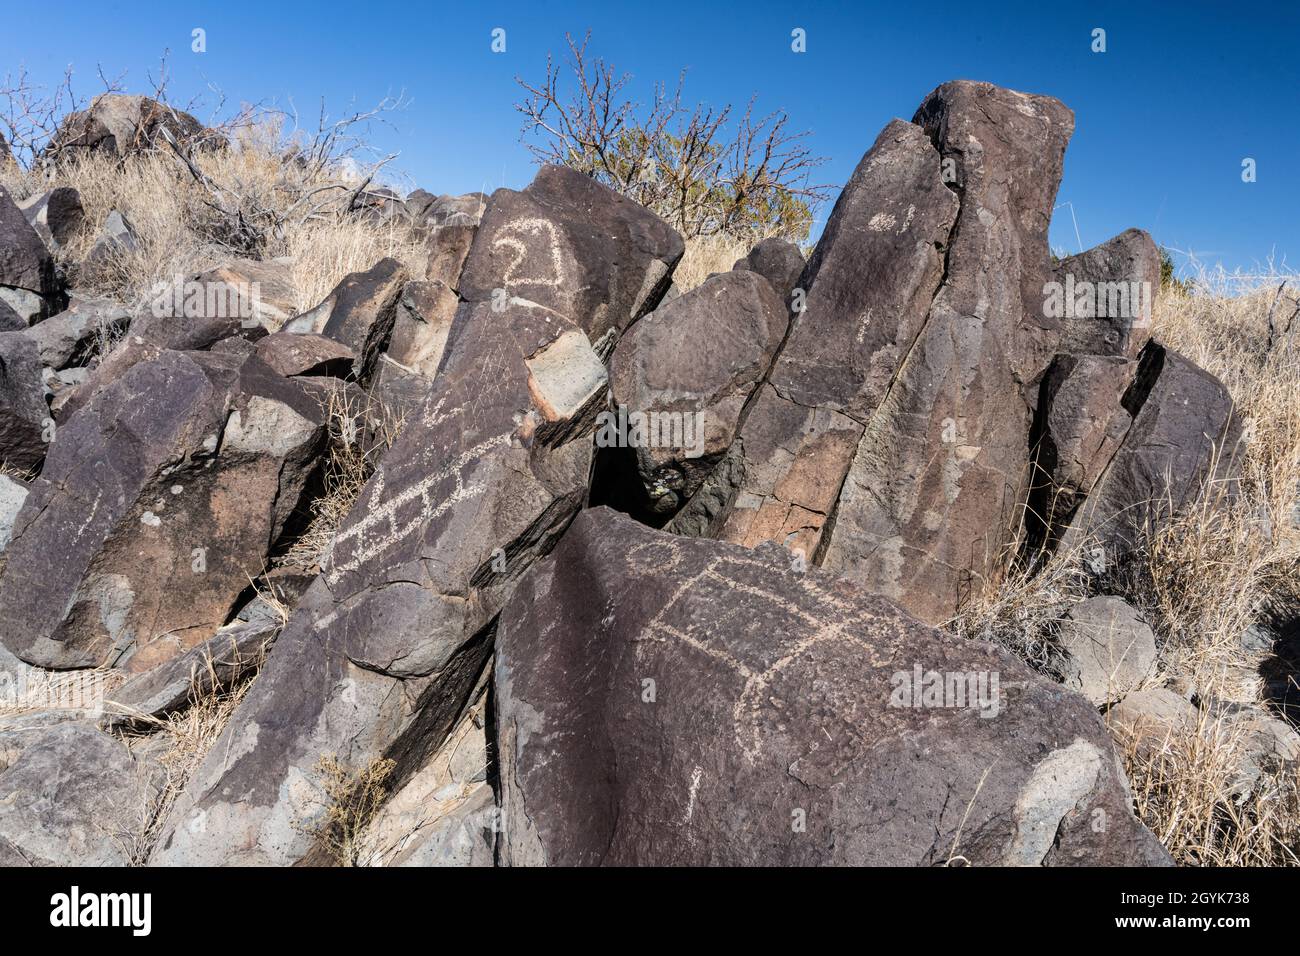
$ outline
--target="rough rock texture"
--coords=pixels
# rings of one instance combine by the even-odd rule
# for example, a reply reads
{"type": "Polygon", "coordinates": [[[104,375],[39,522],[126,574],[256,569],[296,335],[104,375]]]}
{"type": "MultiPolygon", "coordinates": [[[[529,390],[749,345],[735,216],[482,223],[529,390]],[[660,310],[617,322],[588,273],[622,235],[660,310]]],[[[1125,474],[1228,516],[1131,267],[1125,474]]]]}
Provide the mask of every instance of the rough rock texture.
{"type": "Polygon", "coordinates": [[[1093,549],[1100,549],[1098,560],[1108,567],[1140,540],[1145,528],[1156,528],[1194,499],[1208,482],[1218,482],[1221,490],[1228,490],[1235,467],[1241,430],[1230,396],[1218,379],[1153,339],[1140,353],[1138,369],[1121,402],[1134,420],[1084,503],[1078,508],[1062,540],[1065,547],[1087,540],[1093,549]]]}
{"type": "Polygon", "coordinates": [[[16,518],[26,499],[29,490],[27,484],[5,475],[0,475],[0,554],[4,551],[12,537],[12,531],[16,518]]]}
{"type": "Polygon", "coordinates": [[[1102,706],[1120,701],[1152,674],[1156,664],[1156,643],[1151,629],[1127,603],[1118,597],[1100,596],[1082,601],[1069,610],[1062,621],[1059,641],[1066,658],[1065,686],[1078,691],[1095,705],[1102,706]]]}
{"type": "Polygon", "coordinates": [[[597,432],[597,444],[609,446],[626,438],[651,509],[661,512],[672,511],[694,494],[736,437],[745,405],[767,371],[788,327],[788,312],[769,283],[753,270],[714,275],[695,289],[663,305],[631,327],[619,343],[609,363],[612,413],[643,425],[641,434],[615,435],[615,421],[597,432]]]}
{"type": "Polygon", "coordinates": [[[1121,743],[1133,742],[1140,751],[1161,748],[1171,736],[1195,731],[1199,718],[1198,709],[1184,697],[1167,688],[1150,688],[1130,694],[1107,712],[1107,722],[1121,743]]]}
{"type": "Polygon", "coordinates": [[[784,553],[664,535],[602,508],[581,513],[553,554],[527,574],[501,616],[495,673],[502,825],[497,857],[510,865],[942,864],[958,854],[975,865],[1152,864],[1169,858],[1131,813],[1128,790],[1100,718],[1085,700],[1037,677],[1004,651],[932,630],[846,580],[817,571],[793,572],[784,553]],[[903,692],[915,671],[987,677],[986,695],[932,700],[903,692]]]}
{"type": "Polygon", "coordinates": [[[752,271],[766,278],[787,308],[791,308],[791,294],[798,284],[806,263],[797,245],[787,240],[773,237],[761,241],[745,256],[734,263],[733,270],[752,271]]]}
{"type": "MultiPolygon", "coordinates": [[[[1148,338],[1153,300],[1160,287],[1160,254],[1152,238],[1142,230],[1130,229],[1104,243],[1078,255],[1067,257],[1055,265],[1053,279],[1060,284],[1062,335],[1060,346],[1062,351],[1135,357],[1148,338]]],[[[1045,293],[1045,305],[1052,297],[1045,293]]]]}
{"type": "Polygon", "coordinates": [[[36,344],[42,365],[56,369],[85,364],[100,338],[111,339],[117,336],[130,324],[131,315],[123,306],[108,299],[74,297],[65,310],[33,326],[26,334],[36,344]]]}
{"type": "Polygon", "coordinates": [[[209,288],[215,286],[226,290],[226,301],[232,305],[245,326],[260,326],[272,332],[280,329],[298,310],[298,291],[293,278],[293,263],[291,259],[255,260],[237,258],[218,267],[190,277],[188,281],[202,287],[205,303],[203,310],[188,309],[189,314],[200,315],[212,314],[205,306],[209,288]]]}
{"type": "Polygon", "coordinates": [[[897,120],[888,125],[859,164],[840,197],[800,283],[808,292],[805,312],[796,315],[784,348],[747,414],[740,441],[742,483],[719,514],[720,538],[751,546],[763,541],[781,542],[813,559],[869,414],[885,397],[897,365],[921,328],[943,271],[943,254],[959,203],[940,178],[938,154],[920,127],[897,120]]]}
{"type": "Polygon", "coordinates": [[[54,262],[45,244],[5,188],[0,185],[0,320],[7,319],[3,327],[11,328],[33,324],[48,314],[47,300],[57,292],[54,262]]]}
{"type": "Polygon", "coordinates": [[[393,786],[399,785],[442,740],[458,715],[491,647],[485,632],[513,579],[550,546],[582,502],[591,463],[591,419],[605,395],[605,371],[583,332],[558,314],[533,303],[513,299],[502,313],[487,303],[462,305],[449,346],[451,353],[421,406],[408,422],[340,529],[321,574],[301,600],[260,675],[175,808],[155,858],[160,863],[288,863],[306,856],[312,844],[302,822],[318,819],[323,810],[313,769],[323,754],[334,753],[346,767],[358,768],[384,754],[398,761],[393,786]],[[183,824],[195,813],[205,814],[206,828],[198,834],[183,824]]]}
{"type": "Polygon", "coordinates": [[[160,131],[166,128],[181,145],[196,145],[212,138],[212,134],[193,116],[144,96],[107,93],[96,97],[87,110],[69,114],[63,121],[44,154],[57,160],[72,158],[83,152],[96,152],[122,156],[155,148],[167,148],[160,131]]]}
{"type": "Polygon", "coordinates": [[[55,252],[79,235],[85,226],[85,211],[78,191],[74,188],[65,186],[39,193],[18,204],[27,220],[50,249],[55,252]]]}
{"type": "Polygon", "coordinates": [[[298,503],[326,436],[318,407],[303,391],[256,359],[212,353],[163,352],[158,358],[136,366],[98,395],[57,432],[43,470],[16,521],[0,581],[0,639],[13,653],[32,664],[63,669],[111,664],[135,671],[145,670],[211,637],[228,616],[237,597],[261,570],[269,550],[298,503]]]}
{"type": "Polygon", "coordinates": [[[349,347],[357,357],[353,365],[353,374],[358,380],[367,381],[393,328],[399,296],[408,278],[404,267],[394,259],[384,258],[368,271],[347,275],[320,305],[285,324],[282,331],[295,333],[312,332],[326,336],[349,347]]]}
{"type": "Polygon", "coordinates": [[[459,293],[464,301],[482,302],[498,301],[515,296],[537,303],[569,318],[586,334],[602,357],[608,354],[621,331],[655,307],[671,280],[671,273],[685,248],[676,231],[643,207],[574,170],[548,165],[542,168],[524,191],[498,190],[489,202],[460,278],[459,293]]]}
{"type": "Polygon", "coordinates": [[[49,436],[45,424],[49,416],[42,383],[40,355],[36,345],[23,332],[0,332],[0,463],[11,469],[24,473],[37,467],[46,456],[49,436]]]}
{"type": "Polygon", "coordinates": [[[81,266],[81,278],[85,280],[110,274],[119,259],[136,251],[139,247],[139,241],[134,228],[127,218],[117,210],[112,210],[106,217],[95,242],[86,256],[81,266]]]}
{"type": "Polygon", "coordinates": [[[256,350],[259,358],[280,374],[285,376],[306,375],[328,375],[336,377],[346,377],[351,375],[357,358],[356,353],[349,347],[331,338],[313,333],[300,333],[276,332],[256,342],[256,350]]]}
{"type": "Polygon", "coordinates": [[[140,844],[142,822],[163,781],[163,773],[156,763],[136,756],[120,741],[102,733],[86,722],[63,722],[42,731],[35,742],[29,742],[15,760],[0,772],[0,866],[125,866],[133,861],[130,855],[140,844]]]}
{"type": "Polygon", "coordinates": [[[477,231],[477,225],[460,224],[438,227],[428,241],[430,251],[426,269],[425,280],[441,282],[454,291],[459,289],[460,275],[477,231]]]}
{"type": "Polygon", "coordinates": [[[438,280],[408,282],[404,288],[398,302],[392,335],[386,353],[388,357],[430,379],[434,377],[440,364],[454,317],[459,304],[456,294],[445,282],[438,280]]]}

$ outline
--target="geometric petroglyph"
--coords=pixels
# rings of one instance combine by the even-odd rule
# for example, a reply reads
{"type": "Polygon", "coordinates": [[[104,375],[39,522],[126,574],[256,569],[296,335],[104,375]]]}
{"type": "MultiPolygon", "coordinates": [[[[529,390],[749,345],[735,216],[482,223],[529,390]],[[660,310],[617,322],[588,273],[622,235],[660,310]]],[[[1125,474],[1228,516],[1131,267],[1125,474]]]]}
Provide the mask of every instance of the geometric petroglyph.
{"type": "Polygon", "coordinates": [[[504,226],[492,244],[493,250],[504,247],[511,249],[515,255],[504,271],[501,281],[504,288],[532,285],[553,288],[565,287],[566,276],[556,227],[550,221],[540,218],[528,218],[514,221],[504,226]],[[529,252],[523,238],[530,235],[545,236],[550,262],[545,261],[546,257],[536,257],[544,260],[526,269],[521,268],[529,252]]]}
{"type": "Polygon", "coordinates": [[[333,587],[344,574],[355,570],[371,559],[397,544],[442,515],[460,502],[477,498],[486,490],[483,483],[465,483],[465,472],[492,449],[510,443],[510,434],[501,434],[487,440],[464,452],[448,465],[407,488],[386,496],[382,466],[374,477],[364,516],[336,536],[326,561],[326,581],[333,587]],[[450,477],[454,485],[449,492],[435,496],[434,490],[450,477]],[[340,555],[350,542],[350,557],[340,562],[340,555]]]}
{"type": "MultiPolygon", "coordinates": [[[[765,697],[777,676],[807,657],[807,652],[821,644],[854,644],[871,652],[875,649],[855,631],[872,615],[868,609],[851,605],[804,575],[797,580],[813,606],[835,612],[815,614],[767,588],[743,583],[735,572],[756,568],[768,576],[773,572],[773,563],[729,555],[713,557],[703,569],[681,581],[653,619],[637,634],[637,662],[642,665],[645,652],[651,644],[678,643],[703,654],[734,672],[744,683],[732,709],[733,732],[739,749],[751,766],[763,752],[761,723],[765,697]],[[765,601],[809,628],[808,632],[789,646],[779,658],[761,665],[743,662],[716,641],[708,641],[708,632],[717,630],[709,620],[698,615],[685,615],[691,624],[683,628],[666,623],[679,601],[692,590],[710,584],[743,594],[750,608],[765,601]]],[[[631,549],[626,556],[631,566],[650,569],[667,578],[680,563],[682,556],[673,542],[652,542],[631,549]]],[[[718,602],[718,607],[731,602],[718,602]]]]}

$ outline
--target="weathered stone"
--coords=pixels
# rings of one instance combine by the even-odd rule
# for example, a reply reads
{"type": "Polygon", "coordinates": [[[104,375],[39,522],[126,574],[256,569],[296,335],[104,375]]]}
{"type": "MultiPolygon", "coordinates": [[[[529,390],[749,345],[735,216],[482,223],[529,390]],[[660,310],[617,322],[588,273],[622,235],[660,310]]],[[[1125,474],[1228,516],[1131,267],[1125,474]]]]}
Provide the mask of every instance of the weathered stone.
{"type": "Polygon", "coordinates": [[[363,382],[368,381],[384,345],[392,332],[399,297],[408,277],[405,268],[396,260],[386,257],[366,272],[352,273],[345,277],[318,307],[287,322],[281,330],[289,333],[312,332],[331,338],[349,347],[357,356],[353,364],[353,376],[363,382]]]}
{"type": "Polygon", "coordinates": [[[4,187],[0,185],[0,312],[16,318],[24,325],[30,325],[48,314],[46,299],[56,293],[55,266],[49,251],[4,187]]]}
{"type": "Polygon", "coordinates": [[[455,294],[445,282],[437,280],[407,282],[398,301],[392,334],[386,353],[388,357],[431,380],[438,370],[459,302],[455,294]]]}
{"type": "Polygon", "coordinates": [[[299,333],[277,332],[259,340],[255,346],[258,356],[278,373],[285,376],[306,375],[326,375],[343,378],[351,375],[357,356],[351,348],[331,338],[313,333],[299,333]]]}
{"type": "Polygon", "coordinates": [[[805,312],[796,315],[787,341],[746,417],[741,436],[744,463],[730,505],[718,511],[722,526],[715,532],[723,539],[751,546],[773,540],[803,551],[810,561],[820,549],[823,528],[832,513],[868,415],[885,396],[901,357],[916,337],[942,275],[945,249],[959,202],[941,180],[938,154],[920,127],[897,120],[887,127],[862,159],[838,201],[801,281],[808,293],[805,312]]]}
{"type": "Polygon", "coordinates": [[[126,745],[83,722],[63,722],[44,731],[0,775],[0,866],[124,866],[137,861],[133,856],[143,848],[143,829],[161,789],[164,773],[156,762],[135,756],[126,745]]]}
{"type": "Polygon", "coordinates": [[[481,699],[464,717],[436,754],[386,803],[360,840],[359,863],[370,866],[492,866],[494,853],[495,798],[487,781],[487,758],[484,703],[481,699]]]}
{"type": "Polygon", "coordinates": [[[744,257],[736,261],[732,270],[753,271],[767,279],[788,310],[792,307],[791,293],[797,287],[806,264],[803,255],[796,244],[787,240],[775,237],[762,240],[744,257]]]}
{"type": "Polygon", "coordinates": [[[49,411],[45,400],[39,353],[35,344],[22,332],[2,332],[0,336],[0,464],[21,472],[27,472],[39,466],[49,448],[46,427],[49,411]]]}
{"type": "Polygon", "coordinates": [[[1223,491],[1235,470],[1241,431],[1231,398],[1217,378],[1153,339],[1140,354],[1138,370],[1122,401],[1134,421],[1107,463],[1089,496],[1078,508],[1061,542],[1064,548],[1086,543],[1100,565],[1108,568],[1144,536],[1160,527],[1197,497],[1212,482],[1223,491]]]}
{"type": "Polygon", "coordinates": [[[424,279],[432,282],[441,282],[454,291],[458,289],[461,272],[477,231],[477,225],[459,224],[439,227],[433,231],[428,241],[430,251],[424,279]]]}
{"type": "Polygon", "coordinates": [[[1156,663],[1156,646],[1153,632],[1132,607],[1118,597],[1099,596],[1087,599],[1071,607],[1062,620],[1059,640],[1065,659],[1065,686],[1078,691],[1095,705],[1102,706],[1120,701],[1152,674],[1156,663]]]}
{"type": "Polygon", "coordinates": [[[632,325],[616,348],[609,367],[613,413],[597,434],[597,445],[612,446],[627,438],[651,509],[661,512],[672,511],[697,491],[707,474],[730,447],[739,429],[742,411],[770,365],[788,327],[788,313],[772,286],[753,270],[718,274],[632,325]],[[616,421],[631,421],[638,431],[630,435],[616,435],[616,421]]]}
{"type": "Polygon", "coordinates": [[[495,674],[496,733],[502,819],[497,858],[510,865],[935,865],[959,858],[971,864],[1039,865],[1168,863],[1168,856],[1132,815],[1128,790],[1099,715],[1084,699],[1042,679],[1003,650],[931,629],[850,581],[817,571],[793,572],[785,552],[769,547],[758,550],[658,533],[607,509],[582,511],[554,552],[523,579],[500,616],[495,674]],[[1095,827],[1098,810],[1109,825],[1095,827]]]}
{"type": "Polygon", "coordinates": [[[1151,688],[1131,693],[1107,712],[1107,722],[1121,744],[1134,746],[1138,752],[1146,753],[1162,748],[1174,737],[1195,732],[1200,719],[1198,709],[1184,697],[1166,688],[1151,688]]]}
{"type": "Polygon", "coordinates": [[[257,668],[284,623],[278,610],[259,597],[240,613],[236,620],[218,630],[212,638],[146,672],[136,675],[111,692],[104,703],[104,724],[109,727],[149,726],[151,718],[160,718],[183,709],[193,701],[221,687],[229,687],[257,668]]]}
{"type": "Polygon", "coordinates": [[[139,364],[101,392],[57,431],[44,467],[16,521],[0,581],[0,640],[16,655],[34,665],[62,668],[113,665],[143,671],[211,637],[226,619],[239,595],[262,569],[269,550],[297,506],[326,436],[317,406],[305,393],[254,357],[166,351],[153,360],[139,364]]]}
{"type": "MultiPolygon", "coordinates": [[[[225,315],[238,317],[245,326],[260,326],[271,332],[278,330],[298,311],[299,294],[293,276],[293,263],[291,259],[255,260],[239,258],[189,278],[190,290],[201,286],[202,302],[185,306],[184,313],[193,316],[218,317],[218,311],[209,304],[214,289],[218,292],[216,301],[224,304],[225,315]]],[[[181,308],[170,314],[182,314],[181,308]]]]}
{"type": "Polygon", "coordinates": [[[460,278],[459,293],[468,302],[503,302],[506,297],[518,296],[551,309],[573,322],[587,335],[600,355],[607,356],[621,331],[657,305],[684,250],[682,239],[673,229],[642,206],[574,170],[548,165],[541,168],[532,184],[522,191],[496,190],[488,204],[460,278]]]}
{"type": "Polygon", "coordinates": [[[33,326],[26,334],[36,345],[43,365],[56,369],[84,365],[101,343],[115,340],[130,323],[131,315],[123,306],[108,299],[74,297],[66,310],[33,326]]]}
{"type": "Polygon", "coordinates": [[[50,144],[44,152],[47,159],[64,160],[86,152],[125,156],[155,148],[167,148],[161,131],[165,129],[182,145],[199,145],[216,141],[216,136],[191,115],[145,96],[105,93],[96,97],[87,110],[72,113],[65,117],[50,144]]]}
{"type": "Polygon", "coordinates": [[[56,252],[78,236],[85,227],[85,211],[78,192],[75,188],[63,186],[32,196],[18,204],[26,219],[50,249],[56,252]]]}
{"type": "Polygon", "coordinates": [[[394,361],[386,355],[382,355],[368,393],[371,406],[378,405],[382,407],[389,422],[396,424],[416,415],[429,391],[430,380],[415,370],[394,361]]]}
{"type": "Polygon", "coordinates": [[[325,809],[314,767],[328,753],[353,772],[386,755],[397,763],[389,786],[399,788],[443,740],[463,708],[491,647],[485,630],[517,576],[550,547],[584,499],[591,457],[590,431],[595,410],[604,398],[603,369],[582,332],[565,318],[533,302],[515,299],[500,313],[487,303],[462,305],[441,371],[343,522],[319,577],[303,597],[253,686],[172,811],[154,861],[161,863],[287,863],[306,857],[325,809]],[[602,378],[591,389],[559,371],[565,366],[601,369],[602,378]],[[201,833],[183,825],[197,812],[205,815],[201,833]],[[548,360],[563,352],[566,363],[548,360]],[[583,346],[589,361],[577,361],[583,346]]]}
{"type": "Polygon", "coordinates": [[[934,141],[942,158],[941,169],[961,194],[960,210],[947,249],[943,279],[923,323],[901,361],[885,363],[880,402],[865,429],[834,514],[834,531],[821,563],[861,580],[869,589],[897,601],[909,612],[933,624],[949,619],[964,599],[978,593],[1001,574],[1029,483],[1029,439],[1038,381],[1055,351],[1060,329],[1041,317],[1041,292],[1049,275],[1047,230],[1074,117],[1059,101],[965,81],[942,85],[924,101],[914,120],[934,141]]]}
{"type": "Polygon", "coordinates": [[[1060,349],[1069,352],[1135,357],[1148,338],[1154,297],[1160,288],[1160,253],[1151,237],[1141,230],[1129,229],[1104,243],[1078,255],[1067,257],[1056,264],[1053,277],[1056,286],[1044,289],[1044,308],[1049,317],[1059,319],[1063,327],[1060,349]]]}
{"type": "Polygon", "coordinates": [[[7,475],[0,475],[0,554],[4,551],[12,537],[12,531],[17,516],[28,494],[28,485],[7,475]]]}
{"type": "Polygon", "coordinates": [[[139,250],[139,240],[133,227],[123,214],[113,209],[107,216],[93,245],[82,263],[80,276],[82,280],[90,280],[109,274],[120,265],[122,258],[139,250]]]}
{"type": "Polygon", "coordinates": [[[486,194],[479,192],[456,196],[442,195],[435,197],[423,190],[417,190],[406,200],[408,209],[416,221],[437,228],[456,226],[477,226],[483,217],[489,198],[486,194]]]}
{"type": "Polygon", "coordinates": [[[1033,451],[1032,478],[1028,499],[1025,550],[1030,556],[1042,549],[1051,550],[1118,450],[1133,421],[1127,405],[1135,404],[1131,390],[1139,363],[1118,356],[1058,354],[1044,378],[1030,440],[1033,451]]]}

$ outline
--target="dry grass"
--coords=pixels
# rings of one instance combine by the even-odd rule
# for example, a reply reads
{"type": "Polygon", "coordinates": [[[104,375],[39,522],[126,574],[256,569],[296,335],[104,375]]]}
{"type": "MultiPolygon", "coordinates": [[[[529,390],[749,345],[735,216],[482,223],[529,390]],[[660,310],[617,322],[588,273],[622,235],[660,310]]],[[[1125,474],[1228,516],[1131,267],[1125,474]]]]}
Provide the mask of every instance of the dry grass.
{"type": "Polygon", "coordinates": [[[740,239],[724,233],[685,240],[685,253],[674,272],[674,282],[680,291],[686,292],[700,285],[710,274],[730,271],[736,260],[743,258],[762,237],[752,240],[740,239]]]}
{"type": "Polygon", "coordinates": [[[423,243],[405,224],[374,221],[342,212],[353,186],[340,167],[318,174],[285,162],[286,143],[274,125],[265,124],[241,130],[232,148],[196,155],[195,162],[209,179],[231,193],[256,197],[258,203],[288,216],[284,228],[270,232],[267,239],[253,250],[233,246],[230,224],[210,206],[211,195],[171,152],[153,152],[122,162],[110,157],[90,156],[63,163],[55,172],[25,171],[12,164],[0,170],[0,180],[18,200],[60,185],[78,189],[90,227],[63,254],[72,262],[82,259],[97,238],[98,228],[110,211],[120,211],[136,230],[140,248],[118,258],[104,274],[88,278],[80,291],[111,297],[134,309],[148,303],[155,285],[244,256],[266,259],[292,256],[301,312],[315,306],[347,273],[367,269],[386,255],[398,258],[415,274],[422,274],[428,253],[423,243]],[[315,189],[326,205],[312,216],[289,213],[296,197],[315,189]]]}
{"type": "Polygon", "coordinates": [[[386,785],[395,767],[395,762],[385,758],[376,759],[357,771],[350,771],[331,753],[320,758],[314,768],[324,799],[324,811],[321,821],[305,829],[339,866],[360,866],[364,834],[386,801],[388,794],[386,785]]]}
{"type": "MultiPolygon", "coordinates": [[[[1233,702],[1260,716],[1279,716],[1270,703],[1263,675],[1279,660],[1266,650],[1250,650],[1242,635],[1264,617],[1300,619],[1300,327],[1288,342],[1285,323],[1291,309],[1273,307],[1284,275],[1230,276],[1202,272],[1187,285],[1166,290],[1156,301],[1151,334],[1220,378],[1231,394],[1246,427],[1239,447],[1240,477],[1230,494],[1225,486],[1210,486],[1195,505],[1149,536],[1122,572],[1104,583],[1141,610],[1157,635],[1158,665],[1151,684],[1165,685],[1203,701],[1233,702]]],[[[1266,765],[1254,787],[1244,794],[1238,781],[1250,747],[1235,725],[1202,710],[1199,727],[1173,736],[1162,748],[1139,748],[1132,740],[1119,740],[1139,815],[1180,863],[1192,865],[1275,865],[1300,863],[1300,769],[1293,765],[1266,765]]],[[[1057,672],[1055,638],[1063,613],[1098,586],[1083,560],[1088,547],[1083,542],[1071,552],[1056,554],[1034,573],[1015,569],[999,586],[973,600],[949,626],[959,634],[1002,644],[1048,675],[1057,672]]],[[[1295,686],[1294,662],[1283,662],[1287,680],[1295,686]]],[[[1300,282],[1292,276],[1288,288],[1300,290],[1300,282]]]]}

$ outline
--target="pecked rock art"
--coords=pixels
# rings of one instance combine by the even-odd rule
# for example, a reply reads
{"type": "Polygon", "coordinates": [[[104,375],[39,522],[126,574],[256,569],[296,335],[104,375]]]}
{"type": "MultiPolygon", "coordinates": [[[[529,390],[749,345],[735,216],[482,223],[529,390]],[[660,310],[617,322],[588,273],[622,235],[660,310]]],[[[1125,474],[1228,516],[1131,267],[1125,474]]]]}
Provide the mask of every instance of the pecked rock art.
{"type": "Polygon", "coordinates": [[[527,573],[501,615],[495,669],[497,734],[502,813],[497,861],[515,865],[936,865],[958,858],[974,864],[1162,863],[1169,858],[1130,812],[1129,796],[1102,721],[1086,700],[1038,677],[1004,651],[933,630],[845,578],[792,566],[788,552],[769,546],[756,549],[656,532],[605,508],[582,511],[554,552],[527,573]],[[970,677],[989,676],[982,694],[908,697],[901,688],[913,672],[941,675],[942,689],[970,688],[970,677]]]}

